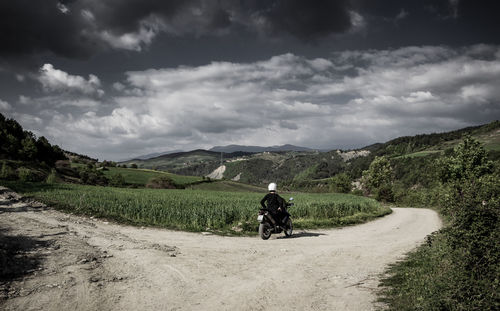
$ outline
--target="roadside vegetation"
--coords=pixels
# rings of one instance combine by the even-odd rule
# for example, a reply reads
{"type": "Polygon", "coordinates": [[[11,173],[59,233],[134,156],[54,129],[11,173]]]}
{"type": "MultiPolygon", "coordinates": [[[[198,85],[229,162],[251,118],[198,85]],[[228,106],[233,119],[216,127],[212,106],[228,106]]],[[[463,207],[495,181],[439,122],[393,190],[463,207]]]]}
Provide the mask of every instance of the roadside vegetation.
{"type": "MultiPolygon", "coordinates": [[[[436,189],[428,193],[429,203],[436,202],[439,211],[445,219],[447,224],[443,229],[428,237],[426,243],[410,254],[407,259],[392,266],[388,271],[388,275],[382,282],[383,289],[380,300],[388,304],[390,310],[500,310],[500,171],[498,163],[488,159],[487,152],[477,140],[468,137],[445,157],[438,158],[435,163],[436,189]]],[[[425,190],[420,190],[422,197],[425,190]]]]}

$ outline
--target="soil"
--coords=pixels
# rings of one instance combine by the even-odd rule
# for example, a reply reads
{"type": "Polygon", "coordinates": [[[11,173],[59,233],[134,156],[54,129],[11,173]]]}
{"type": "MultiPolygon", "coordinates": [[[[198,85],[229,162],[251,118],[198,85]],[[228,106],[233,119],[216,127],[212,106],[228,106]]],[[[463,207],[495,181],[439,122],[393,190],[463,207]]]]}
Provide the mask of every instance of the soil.
{"type": "Polygon", "coordinates": [[[373,310],[380,306],[374,302],[380,277],[389,264],[398,260],[424,240],[427,235],[440,228],[441,222],[437,214],[430,209],[394,208],[392,214],[365,224],[340,229],[303,231],[295,232],[291,238],[275,234],[267,242],[257,237],[227,237],[201,233],[188,233],[161,229],[125,226],[98,219],[61,213],[42,204],[24,199],[7,189],[0,186],[0,309],[5,310],[284,310],[373,310]]]}

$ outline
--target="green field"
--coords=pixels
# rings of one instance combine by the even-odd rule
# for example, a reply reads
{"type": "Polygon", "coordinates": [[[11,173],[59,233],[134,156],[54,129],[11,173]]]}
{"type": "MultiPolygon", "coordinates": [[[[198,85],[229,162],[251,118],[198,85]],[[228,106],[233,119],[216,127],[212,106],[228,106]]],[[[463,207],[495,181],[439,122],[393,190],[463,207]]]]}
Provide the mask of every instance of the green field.
{"type": "MultiPolygon", "coordinates": [[[[20,193],[69,212],[107,218],[138,225],[150,225],[168,228],[192,231],[203,231],[207,230],[222,233],[230,233],[236,227],[246,233],[255,232],[258,224],[255,219],[259,208],[259,202],[265,193],[209,191],[199,190],[177,190],[133,189],[63,184],[23,183],[12,183],[2,182],[8,187],[20,193]]],[[[295,204],[289,211],[293,215],[296,227],[308,228],[329,227],[358,223],[390,213],[390,209],[382,206],[374,200],[357,196],[341,194],[294,194],[295,204]]]]}
{"type": "Polygon", "coordinates": [[[187,188],[193,190],[221,191],[242,192],[252,192],[263,193],[268,190],[265,188],[238,182],[226,180],[217,180],[211,182],[201,183],[188,186],[187,188]]]}
{"type": "Polygon", "coordinates": [[[103,171],[104,175],[109,178],[116,174],[121,174],[124,178],[126,183],[128,184],[144,186],[152,177],[166,176],[170,177],[176,184],[183,185],[189,184],[201,181],[202,179],[201,177],[191,176],[184,176],[180,175],[172,174],[165,172],[143,169],[122,168],[114,167],[107,167],[107,170],[103,171]]]}
{"type": "Polygon", "coordinates": [[[400,156],[394,157],[394,159],[408,158],[421,157],[427,156],[433,154],[442,152],[442,150],[423,150],[425,151],[421,151],[408,154],[400,156]]]}

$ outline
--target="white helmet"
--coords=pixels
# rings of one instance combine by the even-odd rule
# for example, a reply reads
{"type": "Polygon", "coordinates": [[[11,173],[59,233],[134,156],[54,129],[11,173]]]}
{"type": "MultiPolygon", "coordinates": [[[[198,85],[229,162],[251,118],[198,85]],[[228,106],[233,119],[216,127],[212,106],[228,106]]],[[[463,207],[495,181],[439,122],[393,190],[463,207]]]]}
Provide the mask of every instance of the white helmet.
{"type": "Polygon", "coordinates": [[[277,187],[276,183],[270,183],[268,186],[268,190],[271,191],[276,191],[277,187]]]}

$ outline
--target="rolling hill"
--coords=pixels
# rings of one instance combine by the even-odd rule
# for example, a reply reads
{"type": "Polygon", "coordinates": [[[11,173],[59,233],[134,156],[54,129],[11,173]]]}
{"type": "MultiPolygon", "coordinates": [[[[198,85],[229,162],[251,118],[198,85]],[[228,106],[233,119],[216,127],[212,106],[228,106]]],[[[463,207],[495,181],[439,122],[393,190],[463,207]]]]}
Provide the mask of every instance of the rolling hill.
{"type": "Polygon", "coordinates": [[[264,152],[271,152],[292,151],[296,151],[300,152],[305,151],[316,151],[309,148],[291,145],[289,144],[284,144],[286,145],[276,146],[265,147],[257,146],[231,145],[225,146],[216,146],[208,150],[210,151],[221,152],[229,153],[241,151],[242,152],[259,153],[264,152]]]}
{"type": "Polygon", "coordinates": [[[281,183],[299,183],[306,181],[325,179],[344,172],[353,180],[361,177],[362,171],[366,170],[375,156],[385,156],[395,160],[409,158],[424,158],[428,156],[438,156],[459,143],[464,135],[470,135],[482,142],[487,150],[494,154],[500,152],[500,121],[495,121],[489,124],[461,129],[449,132],[417,135],[396,138],[385,143],[376,143],[361,149],[348,151],[335,150],[324,152],[288,145],[269,147],[230,145],[223,147],[215,147],[210,150],[197,150],[169,154],[147,159],[137,159],[120,163],[129,165],[133,163],[137,164],[139,168],[145,168],[163,170],[183,175],[205,176],[221,166],[221,154],[224,167],[224,179],[259,185],[263,185],[271,181],[277,181],[281,183]]]}

